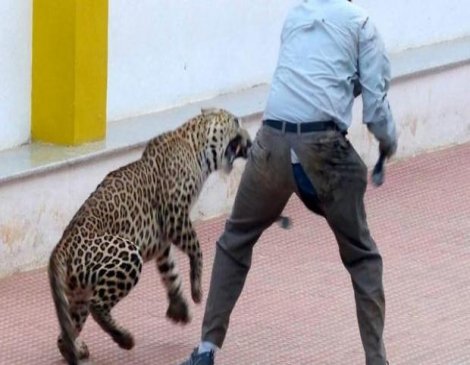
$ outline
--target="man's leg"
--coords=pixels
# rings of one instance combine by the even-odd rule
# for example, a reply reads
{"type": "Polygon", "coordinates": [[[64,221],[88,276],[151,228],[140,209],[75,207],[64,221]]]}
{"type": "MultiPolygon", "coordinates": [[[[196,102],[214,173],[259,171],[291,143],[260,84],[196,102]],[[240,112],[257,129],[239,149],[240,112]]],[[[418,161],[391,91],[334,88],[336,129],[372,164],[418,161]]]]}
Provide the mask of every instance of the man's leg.
{"type": "Polygon", "coordinates": [[[311,138],[298,152],[306,172],[319,194],[327,220],[335,235],[339,246],[341,259],[351,276],[355,295],[357,315],[361,337],[365,352],[367,365],[386,365],[386,359],[383,336],[385,309],[385,303],[382,279],[382,259],[376,245],[369,232],[363,199],[367,183],[367,168],[348,141],[339,134],[332,134],[327,138],[311,138]]]}
{"type": "Polygon", "coordinates": [[[271,225],[280,215],[294,189],[292,174],[290,168],[290,156],[288,144],[279,132],[263,127],[254,142],[240,183],[231,216],[226,223],[225,230],[217,243],[210,286],[202,329],[202,341],[211,342],[218,347],[222,346],[228,328],[230,315],[243,288],[251,263],[253,247],[265,229],[271,225]]]}
{"type": "Polygon", "coordinates": [[[363,191],[351,190],[340,199],[332,204],[327,209],[327,219],[336,237],[339,246],[341,258],[351,277],[355,294],[357,315],[361,337],[365,352],[367,365],[386,365],[386,358],[383,337],[385,310],[385,301],[382,280],[382,259],[377,247],[368,230],[363,200],[363,191]]]}

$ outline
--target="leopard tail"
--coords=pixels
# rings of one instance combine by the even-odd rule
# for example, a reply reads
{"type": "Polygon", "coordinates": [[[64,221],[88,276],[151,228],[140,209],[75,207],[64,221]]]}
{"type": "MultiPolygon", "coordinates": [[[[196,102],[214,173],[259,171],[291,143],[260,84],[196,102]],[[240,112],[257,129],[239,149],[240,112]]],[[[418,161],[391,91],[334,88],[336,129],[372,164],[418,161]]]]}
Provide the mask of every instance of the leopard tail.
{"type": "Polygon", "coordinates": [[[75,343],[74,328],[69,309],[69,303],[65,294],[65,284],[67,268],[67,263],[60,259],[60,258],[55,249],[50,258],[48,269],[49,280],[53,299],[61,331],[63,349],[62,354],[70,365],[74,365],[78,364],[78,355],[75,343]]]}

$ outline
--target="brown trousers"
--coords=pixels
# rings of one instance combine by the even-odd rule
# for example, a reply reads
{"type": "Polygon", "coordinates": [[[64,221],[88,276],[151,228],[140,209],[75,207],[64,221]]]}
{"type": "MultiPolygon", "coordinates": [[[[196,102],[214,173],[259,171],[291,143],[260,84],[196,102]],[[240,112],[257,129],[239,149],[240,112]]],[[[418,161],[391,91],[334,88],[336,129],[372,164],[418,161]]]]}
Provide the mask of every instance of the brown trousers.
{"type": "Polygon", "coordinates": [[[264,125],[259,131],[253,144],[237,194],[231,216],[226,223],[225,230],[217,243],[210,286],[202,329],[202,340],[211,342],[221,347],[225,338],[231,313],[242,290],[251,264],[253,247],[263,232],[278,218],[290,197],[297,189],[292,172],[290,148],[294,149],[306,173],[318,194],[322,211],[338,242],[342,262],[350,274],[355,295],[357,317],[367,365],[386,365],[386,358],[383,337],[385,302],[382,281],[382,258],[368,230],[363,199],[367,183],[367,168],[350,143],[341,133],[336,131],[316,132],[302,134],[286,133],[264,125]]]}

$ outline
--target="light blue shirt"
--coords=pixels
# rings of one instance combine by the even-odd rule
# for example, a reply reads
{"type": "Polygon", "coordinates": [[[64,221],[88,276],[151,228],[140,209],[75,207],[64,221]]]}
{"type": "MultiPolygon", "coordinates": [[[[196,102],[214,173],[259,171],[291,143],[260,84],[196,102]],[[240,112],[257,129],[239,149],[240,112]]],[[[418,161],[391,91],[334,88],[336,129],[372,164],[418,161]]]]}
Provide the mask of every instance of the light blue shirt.
{"type": "Polygon", "coordinates": [[[278,64],[274,73],[263,119],[272,119],[296,123],[333,120],[341,129],[346,130],[350,127],[352,120],[352,108],[355,95],[362,90],[363,110],[363,121],[378,140],[391,141],[396,139],[395,125],[387,98],[390,81],[390,65],[383,42],[376,28],[364,10],[345,0],[304,0],[301,4],[293,8],[288,15],[283,26],[278,64]]]}

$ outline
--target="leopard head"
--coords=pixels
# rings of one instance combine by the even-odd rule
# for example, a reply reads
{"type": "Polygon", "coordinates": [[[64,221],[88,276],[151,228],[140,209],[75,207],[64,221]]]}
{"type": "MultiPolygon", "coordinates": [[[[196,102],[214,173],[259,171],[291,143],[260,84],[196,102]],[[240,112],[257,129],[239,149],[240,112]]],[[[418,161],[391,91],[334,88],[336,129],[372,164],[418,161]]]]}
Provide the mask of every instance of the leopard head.
{"type": "Polygon", "coordinates": [[[215,170],[220,168],[228,174],[231,170],[236,158],[248,158],[248,152],[252,144],[252,141],[248,132],[241,125],[240,121],[236,116],[225,110],[213,108],[201,109],[201,113],[208,122],[208,148],[206,152],[207,156],[210,160],[215,161],[215,170]]]}

